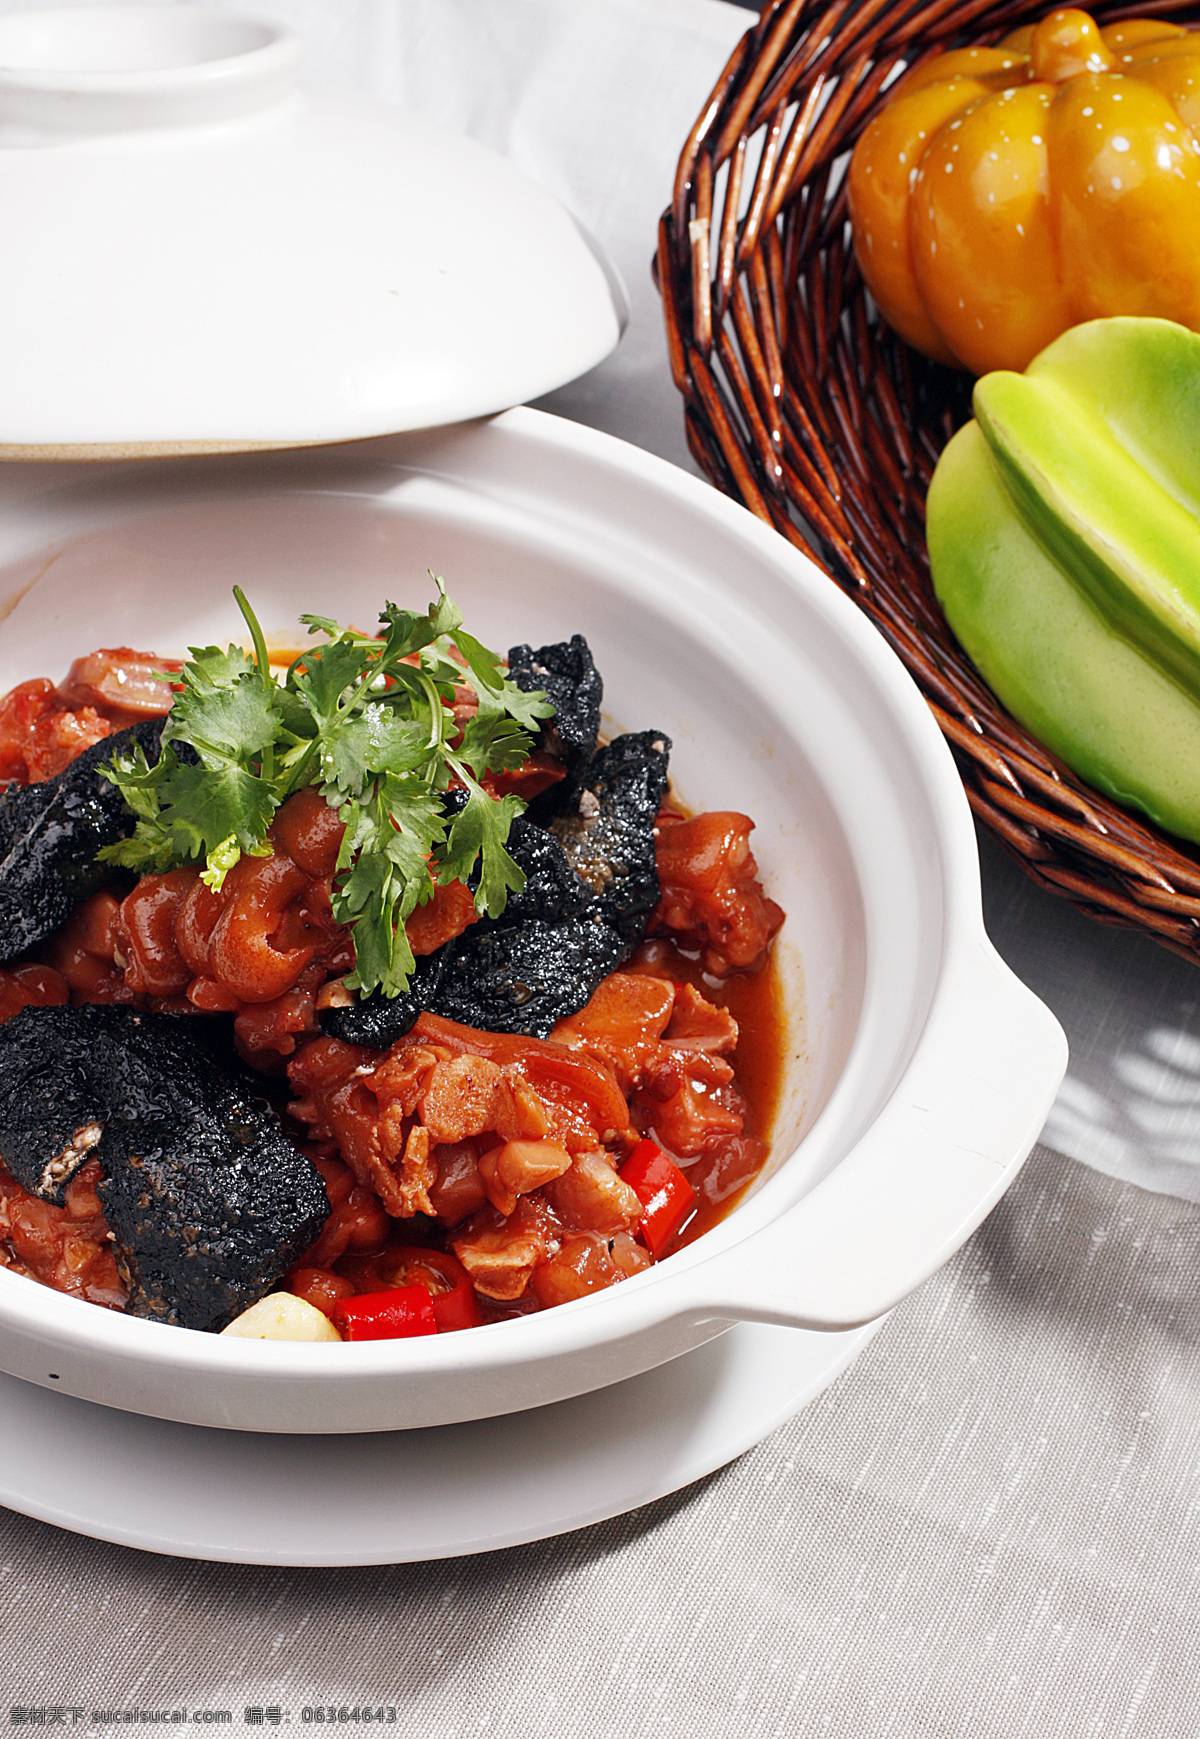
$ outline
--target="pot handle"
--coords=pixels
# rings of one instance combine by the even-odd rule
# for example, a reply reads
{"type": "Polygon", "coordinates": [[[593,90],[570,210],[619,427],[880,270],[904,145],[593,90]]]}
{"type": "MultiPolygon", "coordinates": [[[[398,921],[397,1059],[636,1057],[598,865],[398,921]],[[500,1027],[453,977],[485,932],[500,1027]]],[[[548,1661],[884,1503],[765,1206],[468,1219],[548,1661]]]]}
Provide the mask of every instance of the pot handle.
{"type": "Polygon", "coordinates": [[[953,1254],[1003,1194],[1037,1139],[1067,1067],[1066,1037],[1052,1012],[1011,972],[983,935],[945,962],[928,1020],[904,1073],[880,1114],[853,1149],[827,1176],[773,1223],[691,1271],[692,1321],[747,1320],[831,1331],[852,1328],[887,1312],[953,1254]]]}

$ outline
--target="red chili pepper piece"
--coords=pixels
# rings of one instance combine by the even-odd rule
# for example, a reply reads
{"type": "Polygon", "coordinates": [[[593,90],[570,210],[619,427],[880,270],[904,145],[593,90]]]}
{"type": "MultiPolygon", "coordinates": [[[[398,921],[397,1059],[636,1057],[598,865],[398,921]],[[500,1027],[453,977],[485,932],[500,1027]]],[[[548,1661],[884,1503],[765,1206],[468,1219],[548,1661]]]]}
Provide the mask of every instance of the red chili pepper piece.
{"type": "Polygon", "coordinates": [[[437,1333],[437,1324],[429,1292],[422,1286],[414,1285],[339,1300],[327,1310],[330,1319],[345,1340],[391,1339],[437,1333]]]}
{"type": "Polygon", "coordinates": [[[464,1267],[451,1253],[414,1247],[397,1266],[396,1277],[408,1286],[420,1285],[430,1294],[434,1318],[439,1332],[448,1332],[481,1325],[482,1321],[475,1292],[464,1267]]]}
{"type": "Polygon", "coordinates": [[[482,1318],[474,1290],[469,1281],[465,1281],[449,1292],[435,1295],[431,1298],[432,1308],[438,1332],[448,1332],[481,1325],[482,1318]]]}
{"type": "Polygon", "coordinates": [[[682,1172],[657,1144],[645,1138],[633,1150],[620,1172],[621,1179],[632,1188],[644,1206],[639,1228],[641,1236],[656,1259],[679,1229],[696,1204],[697,1194],[682,1172]]]}

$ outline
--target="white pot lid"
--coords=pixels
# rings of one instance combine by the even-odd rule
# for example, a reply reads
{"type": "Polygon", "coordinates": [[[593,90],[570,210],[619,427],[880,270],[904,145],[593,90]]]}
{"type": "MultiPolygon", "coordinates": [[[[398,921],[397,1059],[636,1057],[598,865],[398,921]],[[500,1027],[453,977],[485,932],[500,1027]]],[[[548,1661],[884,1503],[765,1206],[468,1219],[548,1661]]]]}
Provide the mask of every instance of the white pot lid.
{"type": "Polygon", "coordinates": [[[0,379],[0,458],[83,458],[316,444],[439,425],[491,413],[550,391],[600,362],[618,342],[627,309],[616,272],[568,212],[504,158],[370,98],[315,95],[295,88],[303,40],[279,25],[197,8],[128,5],[42,11],[0,17],[0,223],[6,261],[0,280],[0,329],[7,335],[0,379]]]}

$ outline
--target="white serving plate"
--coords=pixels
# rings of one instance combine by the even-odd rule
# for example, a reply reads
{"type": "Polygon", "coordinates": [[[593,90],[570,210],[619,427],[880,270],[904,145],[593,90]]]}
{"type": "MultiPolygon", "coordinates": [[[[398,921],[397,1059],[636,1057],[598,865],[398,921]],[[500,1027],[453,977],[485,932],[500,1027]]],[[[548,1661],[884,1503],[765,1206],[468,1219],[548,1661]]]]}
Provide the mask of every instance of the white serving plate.
{"type": "Polygon", "coordinates": [[[0,383],[0,458],[55,458],[313,444],[454,422],[523,402],[577,377],[613,350],[627,315],[623,287],[597,245],[553,198],[497,153],[363,95],[312,94],[296,87],[304,43],[287,28],[201,7],[128,5],[46,10],[0,17],[0,220],[7,262],[0,278],[0,327],[9,335],[0,383]]]}
{"type": "Polygon", "coordinates": [[[878,634],[826,578],[773,531],[701,483],[634,448],[534,411],[518,410],[484,424],[329,451],[124,467],[7,470],[0,538],[0,609],[10,602],[0,654],[0,684],[63,669],[81,649],[124,642],[166,651],[240,632],[230,586],[244,585],[270,633],[294,641],[294,617],[306,608],[368,622],[383,594],[425,604],[428,566],[441,571],[475,632],[497,646],[587,633],[606,681],[606,712],[620,727],[664,729],[675,741],[671,772],[683,798],[696,807],[739,807],[758,821],[754,844],[770,890],[789,913],[779,953],[790,1020],[791,1057],[775,1134],[774,1171],[733,1215],[687,1251],[610,1291],[519,1321],[415,1341],[316,1346],[227,1340],[105,1313],[0,1271],[0,1368],[86,1399],[191,1423],[280,1432],[350,1432],[441,1424],[544,1405],[653,1369],[744,1319],[839,1331],[882,1314],[947,1258],[995,1202],[1035,1141],[1066,1065],[1060,1027],[994,954],[982,929],[974,829],[953,763],[923,701],[878,634]]]}
{"type": "Polygon", "coordinates": [[[530,1411],[420,1431],[333,1437],[231,1432],[150,1419],[62,1396],[0,1374],[0,1504],[41,1520],[117,1544],[180,1557],[263,1564],[325,1566],[409,1562],[460,1556],[524,1544],[599,1522],[685,1487],[745,1452],[810,1402],[850,1364],[880,1325],[832,1335],[745,1323],[666,1365],[598,1392],[530,1411]]]}

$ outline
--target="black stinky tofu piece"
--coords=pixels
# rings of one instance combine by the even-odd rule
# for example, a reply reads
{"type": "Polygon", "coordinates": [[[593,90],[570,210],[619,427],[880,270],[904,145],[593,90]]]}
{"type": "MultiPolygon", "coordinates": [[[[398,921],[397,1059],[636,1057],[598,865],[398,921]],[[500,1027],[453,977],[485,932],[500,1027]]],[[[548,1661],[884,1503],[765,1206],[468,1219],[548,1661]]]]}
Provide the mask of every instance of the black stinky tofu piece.
{"type": "Polygon", "coordinates": [[[411,1028],[421,1008],[477,1029],[547,1037],[557,1021],[583,1008],[602,979],[626,961],[641,939],[659,896],[653,828],[666,790],[669,740],[655,732],[617,738],[596,753],[586,768],[555,792],[557,813],[547,830],[519,817],[509,835],[509,850],[526,874],[525,888],[511,896],[499,919],[481,920],[430,956],[419,959],[407,994],[390,1000],[377,992],[357,1004],[322,1015],[322,1030],[342,1040],[385,1049],[411,1028]]]}
{"type": "Polygon", "coordinates": [[[10,960],[56,929],[82,901],[113,876],[111,868],[95,861],[100,848],[132,834],[135,822],[118,789],[96,771],[118,751],[139,743],[151,763],[157,760],[164,719],[150,719],[100,741],[81,753],[64,771],[50,780],[12,789],[0,796],[0,961],[10,960]]]}
{"type": "Polygon", "coordinates": [[[554,643],[534,650],[528,645],[514,646],[508,652],[508,675],[525,692],[543,690],[555,708],[554,716],[542,722],[538,746],[561,758],[569,770],[595,752],[598,740],[603,684],[585,637],[576,634],[569,642],[554,643]]]}
{"type": "Polygon", "coordinates": [[[442,971],[430,1007],[431,1012],[472,1028],[547,1038],[558,1020],[583,1008],[602,979],[619,966],[632,951],[598,911],[591,910],[573,919],[552,923],[532,918],[514,926],[479,924],[457,939],[442,971]]]}
{"type": "Polygon", "coordinates": [[[33,1194],[61,1206],[65,1185],[89,1157],[97,1157],[104,1175],[97,1189],[113,1239],[116,1262],[128,1289],[130,1314],[194,1329],[219,1329],[268,1291],[318,1234],[330,1207],[318,1169],[296,1149],[244,1070],[224,1070],[192,1018],[140,1013],[118,1006],[85,1005],[76,1007],[26,1007],[0,1028],[0,1157],[16,1181],[33,1194]]]}
{"type": "MultiPolygon", "coordinates": [[[[527,878],[522,891],[510,894],[503,913],[498,920],[483,919],[429,955],[417,957],[408,990],[391,999],[378,992],[344,1008],[327,1009],[321,1016],[322,1031],[345,1042],[385,1049],[410,1030],[423,1009],[479,1027],[463,1010],[477,1012],[484,1002],[490,1007],[493,1031],[533,1031],[527,1020],[538,1017],[540,998],[531,1009],[531,991],[547,980],[555,932],[583,916],[593,895],[574,873],[558,840],[520,815],[511,824],[507,848],[527,878]],[[529,934],[530,971],[523,974],[515,968],[514,945],[519,949],[530,924],[540,924],[537,944],[529,934]],[[533,971],[535,950],[541,968],[533,971]]],[[[598,947],[594,937],[574,945],[575,954],[590,958],[598,947]]],[[[564,968],[551,974],[561,986],[564,968]]],[[[456,793],[450,793],[447,808],[454,809],[456,793]]],[[[547,1032],[558,1015],[548,1016],[547,1032]]]]}
{"type": "Polygon", "coordinates": [[[347,1043],[385,1050],[410,1031],[422,1009],[431,1006],[446,951],[452,943],[431,955],[418,958],[407,992],[389,998],[377,991],[344,1007],[327,1009],[321,1012],[319,1020],[322,1033],[347,1043]]]}
{"type": "Polygon", "coordinates": [[[659,900],[654,829],[667,788],[670,739],[660,733],[649,731],[618,736],[600,748],[587,764],[553,792],[555,810],[545,825],[562,844],[573,870],[592,891],[605,920],[626,939],[628,955],[643,937],[649,917],[659,900]]]}

